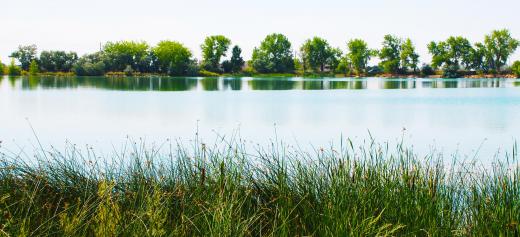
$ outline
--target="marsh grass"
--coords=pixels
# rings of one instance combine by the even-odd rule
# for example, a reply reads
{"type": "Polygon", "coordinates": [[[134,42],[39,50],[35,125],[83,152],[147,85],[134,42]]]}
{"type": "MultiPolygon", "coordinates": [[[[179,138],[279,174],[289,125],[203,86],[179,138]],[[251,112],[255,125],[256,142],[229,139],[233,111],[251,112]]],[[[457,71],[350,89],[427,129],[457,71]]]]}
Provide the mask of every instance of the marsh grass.
{"type": "Polygon", "coordinates": [[[257,147],[253,154],[246,152],[246,142],[232,139],[232,141],[221,141],[209,146],[197,140],[187,145],[175,141],[158,147],[146,147],[143,142],[129,142],[126,148],[109,157],[99,157],[90,146],[81,149],[69,144],[62,152],[55,149],[47,151],[41,150],[32,158],[3,153],[0,160],[0,235],[13,236],[397,236],[518,236],[520,229],[520,185],[516,147],[485,169],[476,162],[465,161],[456,156],[449,157],[450,163],[440,153],[434,152],[421,158],[401,143],[395,147],[370,141],[357,146],[348,139],[338,147],[320,148],[310,153],[295,149],[276,141],[265,147],[257,147]]]}

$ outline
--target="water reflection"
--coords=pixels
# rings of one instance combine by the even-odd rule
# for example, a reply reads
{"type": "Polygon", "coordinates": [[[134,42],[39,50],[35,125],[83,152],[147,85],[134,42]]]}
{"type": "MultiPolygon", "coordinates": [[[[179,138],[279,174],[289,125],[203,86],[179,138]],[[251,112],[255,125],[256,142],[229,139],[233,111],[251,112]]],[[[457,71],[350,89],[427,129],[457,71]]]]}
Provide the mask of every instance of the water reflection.
{"type": "Polygon", "coordinates": [[[173,78],[169,77],[38,77],[34,76],[16,77],[7,77],[0,77],[0,87],[10,87],[15,90],[58,89],[91,88],[110,90],[133,91],[190,91],[194,90],[213,91],[238,90],[331,90],[338,89],[349,90],[372,89],[410,89],[433,88],[487,88],[520,87],[520,80],[515,79],[402,79],[368,78],[340,78],[318,79],[290,78],[242,78],[210,77],[206,78],[184,77],[173,78]]]}

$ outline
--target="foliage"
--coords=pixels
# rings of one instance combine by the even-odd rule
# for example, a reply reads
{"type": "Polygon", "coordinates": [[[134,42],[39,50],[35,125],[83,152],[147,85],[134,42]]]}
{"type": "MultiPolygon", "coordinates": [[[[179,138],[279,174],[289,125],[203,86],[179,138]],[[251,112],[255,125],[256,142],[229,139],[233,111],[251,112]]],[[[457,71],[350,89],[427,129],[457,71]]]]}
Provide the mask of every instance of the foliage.
{"type": "Polygon", "coordinates": [[[346,57],[342,57],[344,58],[341,58],[335,70],[336,73],[341,73],[345,75],[346,76],[351,74],[351,70],[352,66],[348,58],[346,57]]]}
{"type": "Polygon", "coordinates": [[[516,75],[516,77],[520,78],[520,61],[516,61],[512,64],[511,68],[512,72],[516,75]]]}
{"type": "Polygon", "coordinates": [[[203,44],[201,45],[203,61],[202,62],[202,68],[208,71],[215,72],[221,72],[220,63],[221,57],[226,56],[226,53],[231,42],[229,39],[224,36],[220,35],[216,35],[214,36],[210,36],[205,39],[203,44]]]}
{"type": "Polygon", "coordinates": [[[458,64],[445,64],[442,69],[443,75],[442,73],[443,78],[456,78],[460,77],[460,72],[459,74],[460,66],[459,68],[458,64]]]}
{"type": "Polygon", "coordinates": [[[364,40],[360,39],[353,39],[348,42],[347,45],[349,52],[347,53],[347,57],[352,66],[354,72],[358,75],[364,74],[369,60],[371,57],[376,55],[377,51],[368,48],[367,44],[364,40]]]}
{"type": "Polygon", "coordinates": [[[0,76],[3,75],[7,74],[7,66],[0,61],[0,76]]]}
{"type": "Polygon", "coordinates": [[[36,45],[28,45],[24,46],[20,45],[17,50],[9,56],[16,59],[20,62],[22,70],[28,70],[30,65],[32,61],[37,59],[37,49],[36,45]]]}
{"type": "Polygon", "coordinates": [[[513,54],[519,45],[519,41],[511,37],[510,32],[506,29],[501,30],[495,30],[489,35],[485,36],[484,44],[487,51],[488,60],[490,67],[494,69],[496,73],[500,73],[500,69],[505,65],[510,55],[513,54]]]}
{"type": "Polygon", "coordinates": [[[291,49],[291,44],[287,38],[287,37],[281,34],[274,33],[267,36],[261,43],[260,47],[254,49],[251,61],[251,65],[257,72],[264,73],[289,73],[294,71],[294,66],[293,55],[291,49]]]}
{"type": "Polygon", "coordinates": [[[292,149],[282,143],[260,148],[254,153],[246,152],[244,143],[235,140],[209,145],[196,141],[188,146],[171,143],[165,151],[132,142],[128,149],[109,157],[101,157],[92,150],[82,151],[70,144],[63,153],[55,149],[38,151],[34,158],[21,157],[17,154],[3,154],[0,158],[0,214],[1,233],[8,236],[240,236],[515,236],[520,230],[519,223],[520,211],[518,147],[514,146],[512,152],[499,157],[486,169],[480,164],[455,157],[456,162],[448,162],[442,159],[443,155],[432,151],[423,158],[402,143],[393,147],[370,140],[358,146],[348,140],[338,147],[320,149],[310,153],[292,149]]]}
{"type": "Polygon", "coordinates": [[[73,66],[73,71],[79,76],[98,76],[103,75],[106,71],[106,63],[105,65],[106,58],[103,52],[96,52],[98,53],[88,54],[80,57],[77,61],[73,66]]]}
{"type": "Polygon", "coordinates": [[[232,55],[230,59],[231,60],[225,60],[222,64],[222,68],[225,73],[237,73],[241,71],[245,63],[241,55],[241,51],[242,51],[239,46],[234,46],[232,50],[232,55]]]}
{"type": "Polygon", "coordinates": [[[412,42],[411,39],[407,38],[403,43],[401,46],[401,52],[400,56],[401,64],[401,69],[404,73],[410,69],[414,72],[416,72],[418,68],[419,59],[419,55],[415,52],[415,47],[412,42]]]}
{"type": "Polygon", "coordinates": [[[213,72],[207,71],[203,69],[201,69],[198,73],[199,76],[208,77],[219,77],[220,75],[220,74],[213,72]]]}
{"type": "Polygon", "coordinates": [[[382,48],[379,52],[379,58],[382,60],[379,64],[385,73],[391,73],[395,74],[400,73],[401,69],[401,53],[402,39],[392,35],[385,35],[382,48]]]}
{"type": "Polygon", "coordinates": [[[333,70],[337,67],[338,61],[338,53],[341,58],[341,51],[338,49],[332,48],[326,40],[318,37],[316,37],[307,40],[301,47],[300,50],[302,57],[302,63],[309,67],[314,71],[324,72],[327,65],[333,70]]]}
{"type": "Polygon", "coordinates": [[[432,67],[436,68],[440,67],[447,68],[460,68],[461,65],[467,68],[471,68],[472,63],[471,57],[472,47],[470,43],[467,39],[460,36],[456,37],[451,36],[445,41],[437,42],[432,42],[428,44],[428,49],[432,56],[432,67]]]}
{"type": "Polygon", "coordinates": [[[39,58],[39,63],[40,67],[43,72],[67,72],[71,71],[73,66],[79,58],[75,52],[55,51],[42,51],[39,58]]]}
{"type": "Polygon", "coordinates": [[[421,68],[421,76],[425,77],[427,76],[434,75],[435,73],[434,69],[428,64],[423,64],[421,68]]]}
{"type": "Polygon", "coordinates": [[[232,50],[232,56],[230,60],[231,66],[231,72],[235,73],[241,71],[245,63],[241,55],[242,50],[241,49],[239,46],[235,45],[232,50]]]}
{"type": "Polygon", "coordinates": [[[151,61],[149,55],[149,47],[146,42],[124,41],[117,42],[109,42],[104,45],[103,51],[105,56],[106,56],[107,62],[106,66],[108,71],[123,71],[128,64],[134,69],[140,72],[146,72],[150,71],[151,61]]]}
{"type": "Polygon", "coordinates": [[[14,59],[12,59],[10,64],[7,68],[7,74],[10,76],[17,76],[21,75],[22,71],[22,69],[18,66],[15,64],[14,59]]]}
{"type": "Polygon", "coordinates": [[[160,41],[157,46],[152,49],[154,54],[157,58],[159,66],[159,70],[164,73],[174,76],[191,75],[193,68],[194,61],[191,59],[192,55],[191,51],[182,44],[178,42],[174,41],[160,41]]]}
{"type": "Polygon", "coordinates": [[[37,75],[39,72],[39,67],[37,62],[35,61],[37,60],[32,60],[30,65],[29,68],[29,74],[32,75],[37,75]]]}

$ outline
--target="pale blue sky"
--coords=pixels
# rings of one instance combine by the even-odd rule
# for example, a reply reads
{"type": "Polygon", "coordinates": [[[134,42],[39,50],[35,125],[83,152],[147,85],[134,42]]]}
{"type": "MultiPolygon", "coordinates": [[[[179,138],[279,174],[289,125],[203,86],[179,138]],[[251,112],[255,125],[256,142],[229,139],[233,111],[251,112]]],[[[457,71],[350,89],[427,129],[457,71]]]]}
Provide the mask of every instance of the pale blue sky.
{"type": "MultiPolygon", "coordinates": [[[[474,42],[483,40],[483,36],[494,29],[509,28],[515,38],[520,38],[520,0],[438,0],[434,1],[414,0],[321,0],[317,1],[303,0],[267,0],[257,1],[235,0],[149,0],[145,1],[121,0],[6,0],[1,4],[0,57],[5,63],[9,54],[20,44],[36,44],[40,51],[60,49],[77,51],[80,55],[98,50],[101,42],[123,40],[144,40],[153,45],[164,39],[168,39],[180,41],[190,48],[196,57],[200,58],[200,44],[206,35],[223,34],[242,47],[245,59],[249,59],[253,48],[269,33],[278,32],[285,34],[292,41],[294,50],[298,48],[304,40],[315,35],[326,38],[332,45],[340,47],[345,51],[347,41],[352,38],[364,38],[372,48],[379,48],[384,35],[389,33],[411,38],[415,44],[423,62],[430,62],[430,56],[427,52],[426,45],[430,40],[443,40],[451,35],[462,35],[474,42]]],[[[520,59],[520,49],[512,59],[520,59]]]]}

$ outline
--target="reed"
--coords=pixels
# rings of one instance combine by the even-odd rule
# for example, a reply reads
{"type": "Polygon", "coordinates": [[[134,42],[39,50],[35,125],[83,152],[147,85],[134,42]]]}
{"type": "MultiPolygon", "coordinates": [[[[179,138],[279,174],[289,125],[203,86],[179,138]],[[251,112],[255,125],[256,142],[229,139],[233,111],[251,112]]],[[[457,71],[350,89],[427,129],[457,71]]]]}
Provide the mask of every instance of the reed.
{"type": "Polygon", "coordinates": [[[148,147],[141,142],[131,143],[123,151],[104,158],[99,157],[90,146],[85,149],[70,144],[62,152],[54,149],[38,151],[32,159],[15,154],[2,152],[0,163],[0,235],[15,236],[293,236],[518,236],[520,232],[520,177],[517,146],[488,167],[453,156],[448,163],[441,153],[434,152],[419,158],[414,151],[402,144],[392,147],[372,141],[356,146],[348,139],[338,147],[322,148],[312,152],[305,152],[276,141],[265,147],[256,147],[255,152],[240,140],[218,142],[210,146],[197,140],[188,145],[175,141],[160,147],[148,147]]]}

